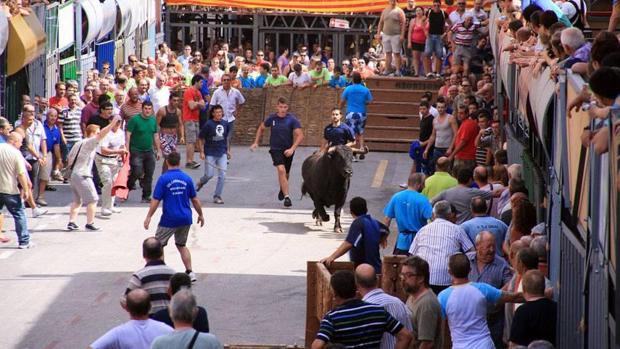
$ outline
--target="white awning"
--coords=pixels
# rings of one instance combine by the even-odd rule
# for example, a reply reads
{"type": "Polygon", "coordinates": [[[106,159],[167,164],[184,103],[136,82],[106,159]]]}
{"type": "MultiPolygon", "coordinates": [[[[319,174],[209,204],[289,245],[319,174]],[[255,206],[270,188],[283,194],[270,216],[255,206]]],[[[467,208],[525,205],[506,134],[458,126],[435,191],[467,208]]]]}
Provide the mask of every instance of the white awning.
{"type": "Polygon", "coordinates": [[[113,30],[116,23],[116,18],[117,8],[115,0],[106,0],[101,4],[102,6],[103,18],[102,22],[101,31],[100,31],[97,39],[100,40],[102,39],[109,33],[113,30]]]}
{"type": "Polygon", "coordinates": [[[102,28],[103,22],[103,12],[101,4],[98,0],[79,0],[83,12],[82,23],[82,45],[85,46],[93,42],[98,38],[102,28]]]}
{"type": "Polygon", "coordinates": [[[8,41],[9,35],[9,30],[8,19],[6,14],[4,11],[0,11],[0,55],[3,53],[6,47],[8,41]]]}

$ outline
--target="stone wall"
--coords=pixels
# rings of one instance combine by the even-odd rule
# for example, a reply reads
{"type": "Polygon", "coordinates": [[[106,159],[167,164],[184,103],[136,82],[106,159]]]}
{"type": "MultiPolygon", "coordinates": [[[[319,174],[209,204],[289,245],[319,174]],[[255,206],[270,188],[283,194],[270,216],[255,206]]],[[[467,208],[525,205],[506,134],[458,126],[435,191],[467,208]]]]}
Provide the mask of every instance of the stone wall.
{"type": "MultiPolygon", "coordinates": [[[[241,109],[235,123],[234,137],[232,143],[238,145],[249,145],[253,142],[258,125],[269,115],[276,112],[277,99],[284,96],[289,102],[289,111],[297,116],[302,125],[305,137],[302,146],[320,146],[324,127],[330,122],[332,108],[337,107],[341,90],[324,87],[300,89],[294,89],[290,87],[281,87],[264,89],[240,90],[247,100],[241,109]]],[[[269,128],[267,128],[261,141],[261,145],[266,145],[269,140],[269,128]]]]}

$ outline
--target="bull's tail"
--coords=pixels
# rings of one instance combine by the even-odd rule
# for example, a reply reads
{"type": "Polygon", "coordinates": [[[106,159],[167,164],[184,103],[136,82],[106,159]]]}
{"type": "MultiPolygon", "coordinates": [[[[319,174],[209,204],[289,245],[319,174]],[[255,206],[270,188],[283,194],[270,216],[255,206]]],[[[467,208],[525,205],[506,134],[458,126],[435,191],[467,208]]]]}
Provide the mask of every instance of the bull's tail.
{"type": "Polygon", "coordinates": [[[306,189],[305,184],[306,183],[302,182],[301,190],[301,194],[302,194],[300,198],[300,200],[304,198],[303,197],[308,193],[307,187],[306,189]]]}

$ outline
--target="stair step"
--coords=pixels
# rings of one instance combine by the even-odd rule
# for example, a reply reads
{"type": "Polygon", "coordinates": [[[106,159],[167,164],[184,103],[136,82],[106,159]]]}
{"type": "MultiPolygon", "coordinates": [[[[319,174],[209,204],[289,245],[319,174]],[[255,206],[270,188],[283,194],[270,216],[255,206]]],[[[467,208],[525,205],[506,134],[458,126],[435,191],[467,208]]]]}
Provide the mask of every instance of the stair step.
{"type": "Polygon", "coordinates": [[[367,121],[367,126],[382,126],[405,127],[419,127],[420,121],[418,115],[412,116],[398,116],[391,114],[383,114],[385,115],[377,114],[369,114],[367,121]]]}
{"type": "Polygon", "coordinates": [[[405,115],[412,114],[418,114],[419,102],[389,102],[375,101],[367,106],[367,113],[382,113],[401,114],[405,115]]]}
{"type": "Polygon", "coordinates": [[[377,88],[372,90],[373,99],[376,101],[392,102],[411,101],[419,101],[425,91],[410,90],[392,89],[381,89],[377,88]]]}
{"type": "Polygon", "coordinates": [[[408,152],[410,145],[405,143],[383,143],[379,142],[379,143],[374,142],[365,140],[365,145],[367,145],[371,151],[371,155],[373,151],[374,152],[408,152]]]}
{"type": "Polygon", "coordinates": [[[399,77],[371,77],[366,80],[366,86],[372,90],[376,88],[387,89],[409,90],[420,91],[424,91],[428,90],[432,92],[437,91],[442,84],[441,80],[438,79],[434,80],[423,78],[399,77]]]}
{"type": "Polygon", "coordinates": [[[409,143],[412,140],[417,138],[419,134],[419,130],[416,128],[403,129],[403,128],[382,129],[378,129],[367,127],[364,134],[365,139],[379,138],[390,139],[409,139],[409,143]]]}

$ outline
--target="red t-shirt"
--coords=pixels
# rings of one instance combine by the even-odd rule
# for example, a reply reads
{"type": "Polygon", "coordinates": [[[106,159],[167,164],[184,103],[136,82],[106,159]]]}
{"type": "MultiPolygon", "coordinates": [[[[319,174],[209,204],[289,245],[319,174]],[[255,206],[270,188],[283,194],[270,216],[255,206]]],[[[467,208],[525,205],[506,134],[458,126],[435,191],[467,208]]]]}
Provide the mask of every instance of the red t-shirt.
{"type": "Polygon", "coordinates": [[[461,142],[465,141],[465,147],[455,154],[455,159],[462,160],[475,160],[476,150],[475,143],[475,139],[479,131],[479,127],[476,121],[468,118],[469,119],[464,120],[458,130],[456,137],[455,143],[455,147],[459,145],[461,142]]]}
{"type": "Polygon", "coordinates": [[[198,107],[193,110],[190,109],[188,102],[191,101],[200,102],[202,99],[202,95],[200,91],[193,87],[189,87],[184,93],[183,98],[183,104],[182,113],[183,121],[199,121],[200,108],[198,107]]]}
{"type": "Polygon", "coordinates": [[[50,97],[48,103],[50,107],[55,107],[60,106],[62,110],[63,109],[68,107],[68,100],[66,97],[62,97],[60,98],[55,96],[51,96],[53,97],[50,97]]]}

